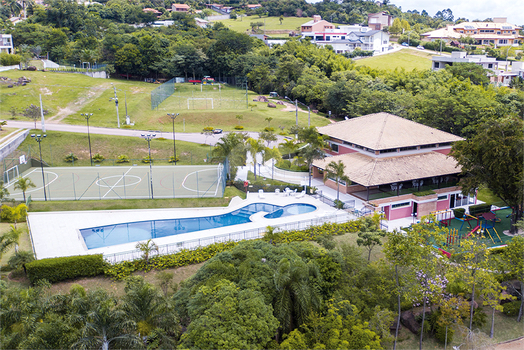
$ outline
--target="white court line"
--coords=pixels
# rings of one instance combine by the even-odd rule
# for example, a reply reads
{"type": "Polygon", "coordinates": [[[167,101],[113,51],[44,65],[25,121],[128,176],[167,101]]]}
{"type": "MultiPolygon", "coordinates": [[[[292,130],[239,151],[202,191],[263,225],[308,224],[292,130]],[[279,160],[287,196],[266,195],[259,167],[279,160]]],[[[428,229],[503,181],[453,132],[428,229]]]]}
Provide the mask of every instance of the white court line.
{"type": "MultiPolygon", "coordinates": [[[[111,187],[110,188],[102,197],[103,198],[105,198],[112,190],[113,192],[113,188],[117,186],[115,185],[119,185],[117,184],[124,179],[125,175],[126,175],[134,168],[130,167],[128,171],[122,175],[118,181],[111,187]]],[[[99,180],[100,182],[100,179],[99,180]]],[[[100,184],[99,185],[100,187],[100,184]]]]}
{"type": "MultiPolygon", "coordinates": [[[[57,173],[49,171],[44,171],[45,174],[52,174],[56,176],[55,178],[45,184],[46,187],[49,188],[49,186],[59,178],[59,176],[57,173]]],[[[43,186],[30,190],[26,190],[26,194],[29,193],[35,192],[43,189],[44,186],[43,186]]],[[[11,193],[14,195],[18,195],[23,193],[21,192],[20,192],[11,193]]],[[[28,176],[30,174],[29,172],[28,176]]]]}
{"type": "MultiPolygon", "coordinates": [[[[21,177],[27,177],[31,174],[37,170],[39,169],[37,168],[34,169],[29,173],[24,176],[21,177]]],[[[8,188],[12,186],[14,187],[16,181],[12,182],[5,187],[8,188]]],[[[28,192],[27,190],[26,193],[28,192]]]]}
{"type": "MultiPolygon", "coordinates": [[[[200,191],[189,188],[185,186],[185,183],[187,179],[190,175],[195,174],[199,172],[206,171],[213,171],[216,169],[204,169],[202,170],[201,170],[189,173],[185,176],[183,181],[182,182],[182,187],[189,191],[195,192],[199,193],[200,191]]],[[[197,180],[198,182],[198,179],[197,180]]]]}

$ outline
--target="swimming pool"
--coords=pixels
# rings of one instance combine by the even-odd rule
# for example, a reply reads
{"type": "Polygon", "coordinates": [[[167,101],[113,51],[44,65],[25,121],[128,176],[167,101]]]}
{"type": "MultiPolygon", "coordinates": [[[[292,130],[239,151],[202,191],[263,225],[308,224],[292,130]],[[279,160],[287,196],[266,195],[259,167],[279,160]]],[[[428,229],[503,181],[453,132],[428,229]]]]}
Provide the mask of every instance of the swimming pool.
{"type": "Polygon", "coordinates": [[[234,211],[216,216],[144,221],[102,226],[80,229],[80,232],[88,249],[98,248],[127,243],[169,236],[192,232],[248,223],[251,222],[250,216],[259,212],[267,212],[264,218],[269,219],[273,219],[312,212],[317,209],[314,205],[297,203],[284,206],[280,206],[266,203],[253,203],[234,211]]]}

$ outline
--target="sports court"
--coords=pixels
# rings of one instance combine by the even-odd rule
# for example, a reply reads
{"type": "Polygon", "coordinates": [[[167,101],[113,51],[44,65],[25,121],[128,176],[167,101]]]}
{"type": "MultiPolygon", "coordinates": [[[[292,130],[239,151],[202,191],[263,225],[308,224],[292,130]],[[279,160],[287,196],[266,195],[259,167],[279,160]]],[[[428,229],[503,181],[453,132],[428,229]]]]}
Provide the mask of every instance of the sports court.
{"type": "MultiPolygon", "coordinates": [[[[44,177],[40,167],[32,167],[20,174],[25,178],[29,178],[37,186],[26,191],[26,197],[31,196],[31,200],[44,200],[44,180],[46,200],[92,200],[115,199],[180,198],[222,197],[225,185],[225,179],[224,168],[222,164],[217,165],[189,166],[152,166],[152,176],[150,176],[150,166],[66,167],[44,167],[44,177]]],[[[11,176],[9,184],[6,186],[12,199],[23,200],[22,191],[14,189],[15,177],[11,176]]]]}

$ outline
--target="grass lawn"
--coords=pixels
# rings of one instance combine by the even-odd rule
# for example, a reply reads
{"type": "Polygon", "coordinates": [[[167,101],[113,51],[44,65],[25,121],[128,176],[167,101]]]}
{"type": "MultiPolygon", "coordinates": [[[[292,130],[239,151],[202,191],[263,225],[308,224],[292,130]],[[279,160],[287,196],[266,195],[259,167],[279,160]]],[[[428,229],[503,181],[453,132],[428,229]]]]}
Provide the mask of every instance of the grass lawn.
{"type": "MultiPolygon", "coordinates": [[[[41,143],[43,160],[52,166],[58,167],[67,166],[90,166],[88,139],[88,134],[48,131],[46,139],[41,143]],[[65,162],[64,158],[71,152],[79,158],[74,164],[65,162]]],[[[134,137],[91,134],[92,155],[99,153],[107,159],[99,164],[111,166],[119,164],[113,161],[120,155],[127,155],[131,161],[120,165],[128,166],[134,164],[142,164],[142,158],[148,156],[147,142],[141,138],[134,137]]],[[[184,165],[208,164],[203,160],[210,156],[211,146],[181,141],[176,141],[177,155],[180,160],[177,164],[184,165]]],[[[159,137],[151,141],[151,154],[155,165],[168,165],[168,160],[173,154],[173,141],[159,137]]],[[[39,160],[39,150],[37,142],[29,137],[17,148],[22,152],[39,160]]],[[[40,133],[39,129],[31,132],[40,133]]]]}
{"type": "Polygon", "coordinates": [[[488,188],[482,187],[478,189],[477,198],[485,203],[489,203],[500,207],[506,206],[506,204],[498,197],[491,192],[488,188]]]}
{"type": "MultiPolygon", "coordinates": [[[[109,79],[95,79],[81,74],[25,71],[9,71],[1,74],[13,79],[24,76],[32,79],[31,83],[9,89],[4,85],[0,85],[0,99],[2,103],[0,118],[12,119],[11,108],[15,108],[17,114],[14,118],[22,120],[31,120],[21,114],[30,104],[39,105],[39,94],[42,94],[44,109],[49,110],[46,120],[61,121],[68,124],[85,125],[85,120],[80,113],[93,113],[90,122],[90,126],[117,127],[115,103],[109,99],[114,97],[113,85],[118,89],[117,94],[119,101],[119,114],[121,123],[125,122],[125,102],[127,98],[127,111],[133,124],[132,129],[168,131],[172,130],[172,122],[167,113],[181,113],[175,122],[177,132],[200,132],[206,126],[232,131],[239,124],[249,131],[262,131],[267,125],[265,118],[272,117],[271,126],[288,128],[295,124],[295,114],[290,112],[282,112],[283,106],[279,105],[275,108],[267,108],[267,103],[253,102],[253,98],[259,95],[249,91],[247,98],[245,92],[232,87],[202,86],[202,93],[199,85],[183,84],[176,84],[176,93],[161,103],[157,110],[151,111],[151,92],[160,85],[136,81],[109,79]],[[190,110],[187,106],[188,98],[213,98],[213,110],[210,100],[190,100],[190,110]],[[243,115],[243,120],[235,119],[237,115],[243,115]]],[[[313,113],[310,120],[313,126],[328,125],[328,119],[313,113]]],[[[307,125],[308,113],[299,113],[299,125],[307,125]]]]}
{"type": "MultiPolygon", "coordinates": [[[[227,27],[232,30],[245,33],[248,29],[251,33],[251,28],[250,23],[255,22],[265,22],[265,30],[288,30],[299,31],[301,25],[313,19],[310,17],[285,17],[280,25],[279,17],[267,17],[263,15],[261,19],[257,14],[253,16],[241,17],[235,20],[232,19],[220,20],[216,22],[221,22],[227,27]]],[[[263,26],[259,29],[264,30],[263,26]]]]}
{"type": "Polygon", "coordinates": [[[409,71],[414,69],[425,70],[431,68],[431,58],[432,54],[422,51],[417,51],[410,49],[402,49],[402,50],[389,54],[388,54],[356,60],[355,63],[359,66],[364,65],[371,68],[387,70],[402,69],[409,71]]]}

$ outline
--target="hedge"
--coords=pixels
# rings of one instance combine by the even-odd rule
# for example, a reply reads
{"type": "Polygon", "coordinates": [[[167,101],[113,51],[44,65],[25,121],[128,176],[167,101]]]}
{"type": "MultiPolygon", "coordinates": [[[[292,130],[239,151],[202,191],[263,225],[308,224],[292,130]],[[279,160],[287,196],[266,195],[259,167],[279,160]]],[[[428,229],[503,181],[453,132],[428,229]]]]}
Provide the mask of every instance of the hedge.
{"type": "MultiPolygon", "coordinates": [[[[120,280],[128,276],[135,271],[141,270],[148,271],[154,269],[158,270],[185,266],[200,263],[208,260],[217,254],[221,252],[229,250],[239,244],[239,242],[228,241],[223,243],[217,243],[192,250],[183,250],[177,253],[168,255],[158,256],[151,258],[147,264],[144,260],[127,261],[111,265],[107,265],[104,271],[105,275],[117,280],[120,280]]],[[[299,241],[305,241],[316,240],[318,237],[326,235],[341,235],[351,232],[358,232],[360,225],[360,220],[340,224],[330,223],[326,223],[320,226],[313,226],[305,230],[285,231],[276,233],[271,236],[272,243],[287,243],[299,241]]]]}
{"type": "Polygon", "coordinates": [[[491,210],[491,204],[487,203],[483,204],[473,205],[472,204],[469,208],[470,215],[475,216],[477,216],[481,214],[490,212],[491,210]]]}
{"type": "Polygon", "coordinates": [[[90,277],[99,275],[104,272],[104,268],[107,264],[103,258],[103,254],[99,254],[95,255],[89,255],[65,257],[53,258],[38,260],[26,264],[26,268],[28,277],[33,284],[38,281],[45,279],[51,283],[55,283],[64,280],[82,277],[90,277]]]}

